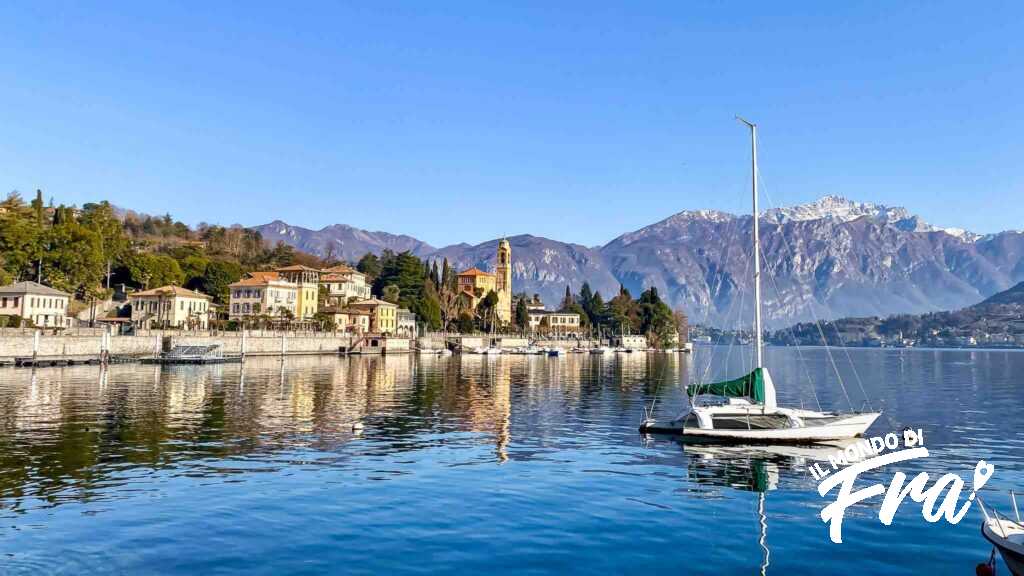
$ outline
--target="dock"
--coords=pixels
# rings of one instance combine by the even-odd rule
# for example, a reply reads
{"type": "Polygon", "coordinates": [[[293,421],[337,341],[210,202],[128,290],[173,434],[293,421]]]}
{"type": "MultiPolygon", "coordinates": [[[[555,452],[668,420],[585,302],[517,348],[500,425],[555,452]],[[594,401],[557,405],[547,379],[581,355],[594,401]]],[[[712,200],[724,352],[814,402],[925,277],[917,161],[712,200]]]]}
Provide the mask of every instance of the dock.
{"type": "Polygon", "coordinates": [[[223,354],[221,344],[211,345],[182,345],[176,346],[172,349],[157,356],[150,356],[141,358],[142,364],[181,365],[200,365],[234,363],[242,362],[242,354],[223,354]]]}
{"type": "MultiPolygon", "coordinates": [[[[36,356],[16,357],[10,360],[0,359],[0,366],[7,365],[12,365],[16,367],[43,367],[62,366],[85,365],[97,365],[105,363],[103,357],[99,355],[90,355],[86,356],[36,356]]],[[[138,360],[136,357],[128,356],[115,356],[111,355],[106,358],[106,364],[121,364],[134,362],[138,360]]]]}

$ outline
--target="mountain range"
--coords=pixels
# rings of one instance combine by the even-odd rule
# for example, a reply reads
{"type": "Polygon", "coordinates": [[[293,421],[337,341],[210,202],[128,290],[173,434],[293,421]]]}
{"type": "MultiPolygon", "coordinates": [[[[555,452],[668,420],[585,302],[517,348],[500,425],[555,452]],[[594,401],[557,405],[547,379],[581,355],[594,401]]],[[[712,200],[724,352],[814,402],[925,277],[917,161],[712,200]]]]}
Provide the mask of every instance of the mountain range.
{"type": "MultiPolygon", "coordinates": [[[[1010,231],[984,236],[960,229],[938,228],[904,209],[828,196],[811,203],[765,211],[761,217],[764,312],[767,326],[777,327],[807,320],[952,310],[966,307],[1024,280],[1024,232],[1010,231]]],[[[585,281],[608,300],[623,285],[634,295],[653,285],[671,306],[684,309],[694,322],[733,328],[748,323],[752,312],[751,242],[753,217],[709,210],[685,210],[641,229],[624,234],[597,248],[529,235],[509,236],[513,252],[513,284],[515,292],[537,293],[550,305],[558,304],[568,284],[575,293],[585,281]]],[[[437,248],[410,236],[367,231],[338,223],[316,231],[276,221],[255,227],[269,243],[281,241],[318,256],[355,261],[367,252],[408,251],[427,260],[446,258],[455,267],[493,269],[497,239],[475,245],[459,244],[437,248]]]]}

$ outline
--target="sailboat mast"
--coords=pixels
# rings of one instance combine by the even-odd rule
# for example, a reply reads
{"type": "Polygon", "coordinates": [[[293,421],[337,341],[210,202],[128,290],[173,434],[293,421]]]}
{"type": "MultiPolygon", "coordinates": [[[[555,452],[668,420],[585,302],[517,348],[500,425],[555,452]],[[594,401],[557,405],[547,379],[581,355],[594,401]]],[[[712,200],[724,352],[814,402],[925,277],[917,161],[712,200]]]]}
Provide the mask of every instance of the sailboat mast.
{"type": "Polygon", "coordinates": [[[757,125],[740,117],[736,117],[750,128],[751,137],[752,163],[753,230],[754,288],[755,305],[754,310],[755,350],[756,368],[763,368],[762,349],[762,329],[761,306],[759,227],[757,156],[757,125]]]}

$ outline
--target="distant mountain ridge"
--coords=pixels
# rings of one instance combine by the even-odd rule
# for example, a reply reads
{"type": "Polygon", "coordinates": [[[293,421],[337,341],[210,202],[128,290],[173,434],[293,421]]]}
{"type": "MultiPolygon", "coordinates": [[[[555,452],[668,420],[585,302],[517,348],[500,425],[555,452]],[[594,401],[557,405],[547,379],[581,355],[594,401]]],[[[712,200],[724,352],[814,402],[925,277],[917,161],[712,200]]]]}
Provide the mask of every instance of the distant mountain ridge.
{"type": "MultiPolygon", "coordinates": [[[[966,307],[1024,280],[1024,233],[1011,231],[983,236],[962,230],[937,228],[904,209],[828,196],[807,204],[768,210],[761,215],[764,262],[764,311],[767,324],[774,327],[814,319],[952,310],[966,307]]],[[[622,235],[599,247],[588,247],[530,235],[509,237],[513,252],[513,283],[515,292],[537,293],[551,305],[560,302],[567,284],[575,293],[585,281],[609,299],[622,283],[634,294],[653,285],[673,307],[683,307],[694,321],[729,327],[749,322],[752,307],[750,261],[752,217],[711,210],[684,210],[656,223],[622,235]]],[[[446,258],[458,268],[479,267],[492,270],[497,239],[476,245],[459,244],[438,248],[409,236],[367,231],[341,224],[314,231],[277,221],[256,227],[269,242],[283,241],[309,253],[355,261],[366,252],[407,251],[427,260],[446,258]]]]}
{"type": "Polygon", "coordinates": [[[281,241],[305,252],[324,257],[330,252],[334,258],[354,262],[368,252],[379,254],[387,249],[397,252],[408,251],[420,257],[433,252],[435,248],[426,243],[407,235],[400,235],[377,231],[368,231],[343,224],[335,224],[316,230],[290,225],[278,219],[270,223],[254,227],[268,242],[275,243],[281,241]]]}

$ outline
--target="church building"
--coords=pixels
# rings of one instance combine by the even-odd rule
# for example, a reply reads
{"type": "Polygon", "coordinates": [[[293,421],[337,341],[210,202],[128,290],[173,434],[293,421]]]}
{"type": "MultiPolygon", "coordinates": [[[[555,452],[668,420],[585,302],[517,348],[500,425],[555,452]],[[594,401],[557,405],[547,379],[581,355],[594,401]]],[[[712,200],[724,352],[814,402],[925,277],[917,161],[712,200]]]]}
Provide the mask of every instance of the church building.
{"type": "Polygon", "coordinates": [[[499,321],[506,324],[512,322],[512,290],[511,247],[507,239],[503,239],[498,243],[496,273],[486,272],[474,267],[467,270],[457,275],[458,289],[465,296],[469,308],[474,309],[489,292],[494,291],[498,298],[496,309],[496,314],[499,321]]]}

